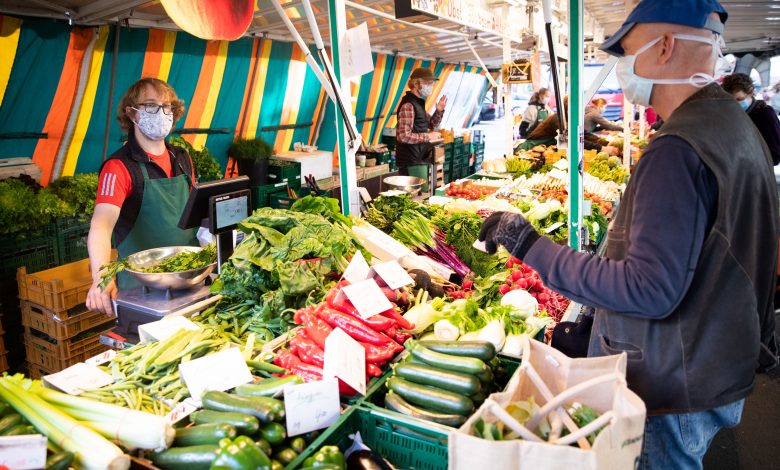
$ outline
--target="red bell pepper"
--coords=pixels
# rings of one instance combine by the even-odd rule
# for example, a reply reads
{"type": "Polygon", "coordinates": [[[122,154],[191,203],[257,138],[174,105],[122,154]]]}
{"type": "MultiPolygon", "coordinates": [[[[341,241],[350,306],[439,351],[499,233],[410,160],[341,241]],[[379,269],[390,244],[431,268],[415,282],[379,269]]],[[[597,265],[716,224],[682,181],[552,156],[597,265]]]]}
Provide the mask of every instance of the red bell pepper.
{"type": "Polygon", "coordinates": [[[393,341],[387,336],[372,329],[353,317],[335,310],[326,308],[319,312],[320,318],[333,328],[339,327],[356,340],[378,345],[386,344],[393,341]]]}
{"type": "Polygon", "coordinates": [[[367,318],[363,318],[351,302],[345,298],[339,300],[328,304],[328,307],[339,312],[349,315],[365,324],[375,331],[385,331],[394,325],[395,321],[387,317],[376,315],[367,318]]]}
{"type": "Polygon", "coordinates": [[[389,318],[393,319],[396,324],[402,328],[408,330],[414,330],[415,325],[410,322],[406,319],[399,313],[393,308],[392,308],[380,313],[380,315],[389,318]]]}

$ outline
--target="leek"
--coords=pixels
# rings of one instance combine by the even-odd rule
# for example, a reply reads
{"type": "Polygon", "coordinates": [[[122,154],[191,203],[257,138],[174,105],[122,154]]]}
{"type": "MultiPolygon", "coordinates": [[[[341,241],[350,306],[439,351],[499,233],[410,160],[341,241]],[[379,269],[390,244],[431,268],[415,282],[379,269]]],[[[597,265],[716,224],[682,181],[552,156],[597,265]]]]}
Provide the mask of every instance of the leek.
{"type": "Polygon", "coordinates": [[[81,421],[86,421],[90,427],[103,436],[115,440],[126,449],[143,449],[164,450],[171,444],[175,435],[175,431],[165,418],[148,413],[104,403],[97,402],[62,393],[41,387],[35,393],[50,404],[55,405],[70,416],[81,421]]]}
{"type": "Polygon", "coordinates": [[[84,425],[75,420],[33,393],[27,391],[15,384],[7,378],[2,378],[0,382],[0,397],[9,404],[52,442],[61,449],[69,451],[75,455],[80,467],[87,470],[95,469],[124,470],[128,469],[130,465],[130,458],[123,453],[121,449],[84,425]]]}

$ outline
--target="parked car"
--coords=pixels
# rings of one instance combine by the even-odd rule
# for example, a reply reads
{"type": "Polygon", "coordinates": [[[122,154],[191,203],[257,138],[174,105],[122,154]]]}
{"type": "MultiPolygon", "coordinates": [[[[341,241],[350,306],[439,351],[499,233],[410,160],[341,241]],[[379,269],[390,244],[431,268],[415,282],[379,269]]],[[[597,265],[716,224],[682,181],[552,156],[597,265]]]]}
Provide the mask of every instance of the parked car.
{"type": "Polygon", "coordinates": [[[528,106],[528,103],[532,95],[526,94],[512,94],[510,102],[510,107],[513,116],[521,114],[525,111],[528,106]]]}
{"type": "Polygon", "coordinates": [[[481,108],[479,117],[479,121],[485,121],[494,120],[498,118],[503,117],[503,110],[502,106],[494,103],[490,97],[486,97],[483,101],[481,108]]]}

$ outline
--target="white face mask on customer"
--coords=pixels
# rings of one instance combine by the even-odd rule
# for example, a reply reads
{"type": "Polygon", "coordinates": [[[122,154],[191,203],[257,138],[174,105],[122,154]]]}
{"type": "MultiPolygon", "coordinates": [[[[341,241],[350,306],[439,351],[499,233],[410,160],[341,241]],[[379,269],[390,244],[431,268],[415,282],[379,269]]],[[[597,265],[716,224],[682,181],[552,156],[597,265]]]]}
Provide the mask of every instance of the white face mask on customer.
{"type": "MultiPolygon", "coordinates": [[[[636,74],[635,70],[637,57],[648,50],[663,38],[660,37],[644,45],[634,54],[620,57],[616,66],[617,78],[628,101],[635,105],[644,106],[650,106],[653,84],[677,84],[692,85],[700,88],[716,81],[713,75],[699,72],[685,79],[653,79],[642,77],[636,74]]],[[[674,34],[672,38],[712,44],[714,54],[721,55],[719,41],[715,39],[710,39],[701,36],[681,34],[674,34]]]]}

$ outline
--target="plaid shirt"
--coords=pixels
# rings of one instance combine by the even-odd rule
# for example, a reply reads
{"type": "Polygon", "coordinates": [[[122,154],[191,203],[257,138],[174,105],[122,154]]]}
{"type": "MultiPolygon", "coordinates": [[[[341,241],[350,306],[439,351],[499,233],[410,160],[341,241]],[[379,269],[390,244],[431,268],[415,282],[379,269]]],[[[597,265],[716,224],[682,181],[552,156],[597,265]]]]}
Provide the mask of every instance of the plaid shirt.
{"type": "MultiPolygon", "coordinates": [[[[427,133],[413,133],[413,127],[415,115],[412,103],[405,103],[399,110],[397,117],[397,122],[396,141],[408,144],[416,144],[428,142],[428,138],[427,133]]],[[[429,125],[429,130],[433,130],[440,124],[443,117],[443,112],[436,110],[430,118],[429,125]]]]}

